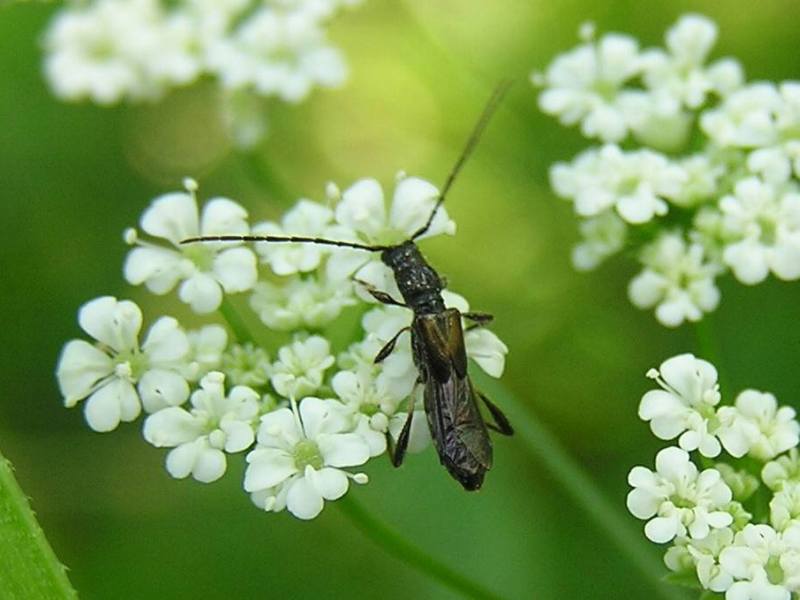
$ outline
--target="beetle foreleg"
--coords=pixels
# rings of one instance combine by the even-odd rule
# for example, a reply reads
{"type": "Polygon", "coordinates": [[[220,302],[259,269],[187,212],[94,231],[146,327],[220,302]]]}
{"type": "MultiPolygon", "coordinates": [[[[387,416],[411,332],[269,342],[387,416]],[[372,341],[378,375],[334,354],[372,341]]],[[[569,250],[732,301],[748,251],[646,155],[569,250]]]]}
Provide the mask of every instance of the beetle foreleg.
{"type": "Polygon", "coordinates": [[[364,287],[366,291],[382,304],[393,305],[404,307],[408,306],[406,304],[395,299],[389,294],[379,290],[371,284],[365,281],[358,279],[353,279],[356,283],[364,287]]]}

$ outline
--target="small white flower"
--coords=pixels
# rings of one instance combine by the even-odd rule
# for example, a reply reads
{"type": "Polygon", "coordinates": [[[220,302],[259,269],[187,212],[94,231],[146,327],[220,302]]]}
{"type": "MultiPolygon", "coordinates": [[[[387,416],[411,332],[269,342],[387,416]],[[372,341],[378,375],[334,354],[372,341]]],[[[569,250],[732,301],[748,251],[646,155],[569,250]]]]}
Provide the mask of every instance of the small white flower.
{"type": "Polygon", "coordinates": [[[126,280],[135,285],[144,283],[150,291],[156,294],[167,294],[180,280],[179,297],[197,313],[208,313],[217,309],[222,302],[223,292],[234,293],[252,289],[257,279],[256,260],[253,252],[239,243],[199,243],[180,245],[181,240],[202,235],[247,234],[249,230],[246,220],[248,213],[240,206],[227,198],[214,198],[207,203],[199,217],[194,191],[196,183],[190,181],[187,192],[170,193],[156,198],[141,218],[141,228],[151,236],[163,239],[171,244],[172,248],[136,240],[135,232],[128,232],[129,239],[140,246],[130,251],[126,259],[124,270],[126,280]]]}
{"type": "MultiPolygon", "coordinates": [[[[343,192],[335,210],[335,221],[346,230],[344,239],[364,244],[392,245],[406,240],[425,224],[439,196],[439,190],[432,184],[420,178],[400,176],[395,188],[391,206],[387,214],[383,190],[379,182],[373,179],[363,179],[356,182],[343,192]]],[[[354,273],[356,278],[377,283],[367,270],[380,269],[385,279],[393,280],[391,272],[374,254],[356,250],[338,249],[329,258],[327,272],[331,279],[338,280],[348,277],[354,273]]],[[[455,223],[449,218],[445,209],[440,206],[427,233],[418,239],[423,239],[444,233],[452,236],[455,232],[455,223]]],[[[374,301],[369,295],[362,295],[365,300],[374,301]]],[[[390,293],[396,290],[380,288],[390,293]]]]}
{"type": "Polygon", "coordinates": [[[680,166],[686,174],[687,178],[678,194],[670,198],[671,202],[682,207],[693,207],[705,203],[717,197],[720,181],[726,172],[725,166],[714,160],[707,154],[694,154],[680,161],[680,166]]]}
{"type": "Polygon", "coordinates": [[[650,90],[659,90],[676,99],[689,108],[696,109],[702,106],[709,94],[713,92],[724,96],[740,86],[744,78],[741,66],[733,59],[725,59],[705,68],[705,63],[718,35],[717,25],[711,20],[703,16],[694,14],[685,14],[667,32],[665,37],[667,52],[660,49],[652,49],[645,52],[642,57],[645,83],[650,90]]]}
{"type": "Polygon", "coordinates": [[[354,305],[356,300],[353,294],[352,286],[310,276],[294,278],[280,285],[265,281],[257,283],[250,298],[250,305],[266,326],[272,329],[283,331],[302,329],[318,329],[335,320],[340,314],[344,307],[354,305]]]}
{"type": "Polygon", "coordinates": [[[796,412],[792,407],[786,406],[778,407],[776,398],[771,394],[750,389],[740,392],[734,406],[721,407],[718,412],[720,427],[718,435],[726,451],[737,458],[747,454],[761,461],[767,461],[796,446],[800,440],[800,426],[796,419],[796,412]]]}
{"type": "Polygon", "coordinates": [[[228,337],[224,328],[218,325],[208,325],[196,330],[186,332],[190,344],[189,367],[186,372],[187,379],[194,381],[200,378],[212,370],[216,370],[221,366],[222,356],[228,342],[228,337]]]}
{"type": "MultiPolygon", "coordinates": [[[[399,396],[389,383],[389,379],[380,375],[374,377],[364,368],[357,372],[349,371],[340,371],[332,379],[331,386],[338,397],[344,404],[355,424],[354,431],[362,435],[369,444],[371,456],[381,455],[386,449],[386,433],[390,432],[395,438],[407,418],[406,396],[399,396]]],[[[423,410],[415,410],[408,446],[409,452],[418,452],[425,448],[430,440],[426,417],[423,410]]]]}
{"type": "Polygon", "coordinates": [[[533,77],[534,85],[541,85],[545,88],[539,96],[539,106],[543,112],[558,117],[561,123],[568,125],[581,124],[581,131],[587,137],[610,142],[620,141],[626,136],[628,128],[625,109],[619,104],[619,96],[626,83],[639,75],[641,67],[638,44],[634,37],[618,34],[606,34],[597,42],[589,42],[557,57],[551,64],[540,81],[538,76],[533,77]]]}
{"type": "Polygon", "coordinates": [[[623,248],[627,231],[626,223],[613,211],[607,210],[594,217],[582,221],[579,226],[579,230],[583,239],[573,248],[571,257],[573,265],[578,271],[586,271],[594,269],[605,259],[623,248]]]}
{"type": "Polygon", "coordinates": [[[718,204],[723,215],[722,227],[731,241],[724,248],[723,259],[741,282],[751,285],[762,282],[770,271],[783,280],[795,280],[800,278],[800,192],[793,189],[782,191],[752,176],[736,183],[734,194],[723,197],[718,204]]]}
{"type": "Polygon", "coordinates": [[[770,512],[770,521],[775,530],[780,532],[785,530],[791,525],[800,525],[800,483],[794,482],[785,482],[781,489],[775,493],[769,504],[770,512]]]}
{"type": "Polygon", "coordinates": [[[150,415],[145,421],[143,433],[146,440],[154,446],[175,448],[167,455],[166,466],[168,471],[174,478],[184,478],[190,475],[198,481],[208,483],[219,479],[225,472],[227,463],[225,454],[243,451],[252,445],[255,437],[254,422],[259,412],[259,395],[253,390],[244,386],[234,387],[226,397],[224,386],[224,375],[219,372],[211,372],[200,381],[201,389],[194,392],[191,397],[192,408],[188,411],[179,407],[169,407],[150,415]]]}
{"type": "Polygon", "coordinates": [[[224,355],[222,361],[222,369],[230,382],[236,385],[244,385],[256,388],[266,385],[272,371],[268,353],[262,348],[250,343],[232,345],[224,355]]]}
{"type": "Polygon", "coordinates": [[[288,102],[298,102],[306,98],[314,86],[336,87],[342,84],[347,76],[347,68],[341,55],[337,49],[327,44],[324,31],[314,16],[301,10],[293,11],[282,11],[264,5],[251,15],[229,36],[220,40],[209,49],[207,60],[210,71],[218,77],[223,87],[234,89],[247,88],[262,96],[277,96],[288,102]]]}
{"type": "Polygon", "coordinates": [[[667,200],[680,195],[688,176],[680,166],[671,162],[664,156],[646,149],[626,152],[615,145],[606,145],[599,149],[590,149],[580,154],[571,164],[557,163],[550,169],[551,185],[559,196],[573,200],[576,214],[586,217],[596,216],[613,207],[624,220],[632,224],[641,224],[668,213],[667,200]]]}
{"type": "Polygon", "coordinates": [[[791,527],[781,534],[767,525],[758,525],[750,524],[737,534],[733,545],[723,549],[720,555],[720,566],[737,580],[726,592],[726,600],[790,600],[792,590],[797,589],[800,566],[800,526],[791,527]]]}
{"type": "MultiPolygon", "coordinates": [[[[326,233],[330,228],[333,217],[333,211],[327,207],[302,198],[282,219],[280,224],[269,222],[259,223],[253,227],[253,235],[264,235],[318,237],[326,237],[326,233]]],[[[265,243],[254,246],[261,257],[262,261],[268,263],[274,272],[279,275],[289,275],[314,271],[319,267],[323,255],[331,251],[329,247],[310,243],[265,243]]]]}
{"type": "Polygon", "coordinates": [[[687,451],[699,450],[704,456],[711,457],[717,456],[721,450],[720,444],[714,435],[712,422],[715,418],[715,407],[720,401],[719,386],[717,382],[717,371],[711,363],[696,358],[691,354],[683,354],[670,358],[662,363],[658,371],[653,370],[647,375],[658,383],[662,389],[649,391],[643,396],[639,408],[639,418],[650,422],[651,429],[658,439],[668,440],[679,437],[679,446],[687,451]]]}
{"type": "Polygon", "coordinates": [[[774,84],[763,82],[746,86],[730,94],[720,106],[714,109],[705,111],[701,116],[700,122],[702,130],[720,147],[754,148],[772,145],[776,138],[774,115],[781,105],[781,97],[774,84]]]}
{"type": "Polygon", "coordinates": [[[270,381],[274,389],[281,395],[288,398],[301,398],[317,391],[322,385],[325,371],[336,362],[330,352],[330,343],[323,337],[315,335],[304,340],[299,339],[279,349],[277,361],[273,364],[270,381]]]}
{"type": "Polygon", "coordinates": [[[45,44],[48,54],[45,63],[45,72],[55,94],[68,100],[90,99],[100,104],[113,104],[125,98],[140,100],[158,95],[162,91],[147,80],[143,67],[153,45],[159,43],[159,28],[161,16],[158,3],[152,0],[102,0],[97,3],[79,8],[75,7],[59,12],[46,33],[45,44]]]}
{"type": "Polygon", "coordinates": [[[279,511],[286,507],[295,516],[302,519],[312,519],[320,513],[326,500],[336,500],[347,492],[350,477],[359,482],[365,482],[366,478],[363,474],[353,475],[341,468],[363,465],[370,457],[370,447],[361,435],[351,432],[351,424],[343,413],[341,404],[336,401],[307,397],[301,401],[298,412],[288,408],[279,409],[263,416],[258,432],[258,446],[246,456],[248,465],[245,474],[244,489],[254,495],[254,500],[265,510],[279,511]]]}
{"type": "Polygon", "coordinates": [[[781,456],[765,464],[761,473],[761,477],[764,482],[772,491],[780,491],[786,483],[800,483],[800,455],[797,448],[790,448],[788,455],[781,456]]]}
{"type": "Polygon", "coordinates": [[[698,474],[697,467],[690,461],[688,453],[680,448],[670,447],[660,451],[656,457],[656,472],[640,466],[632,468],[627,481],[634,489],[628,494],[627,501],[628,510],[636,517],[648,521],[645,527],[645,536],[657,543],[668,542],[678,535],[689,535],[694,539],[703,539],[709,534],[710,528],[724,528],[732,523],[732,515],[723,509],[732,499],[731,491],[721,478],[720,473],[714,469],[707,469],[698,474]]]}
{"type": "Polygon", "coordinates": [[[664,233],[651,244],[642,250],[641,260],[645,267],[629,284],[628,293],[631,302],[639,308],[646,309],[656,307],[655,316],[664,326],[677,327],[687,320],[693,322],[702,319],[703,313],[715,310],[720,300],[720,293],[713,280],[721,270],[720,266],[708,261],[704,254],[704,248],[698,243],[687,244],[681,235],[676,233],[664,233]]]}
{"type": "Polygon", "coordinates": [[[723,479],[731,489],[735,500],[739,502],[745,502],[760,488],[760,482],[757,477],[753,475],[744,469],[738,470],[732,466],[726,463],[719,462],[713,466],[720,472],[723,479]]]}
{"type": "Polygon", "coordinates": [[[132,422],[140,413],[142,406],[149,412],[168,406],[182,404],[189,396],[189,387],[182,374],[187,367],[190,348],[186,334],[172,317],[162,317],[154,323],[140,347],[138,337],[142,323],[142,313],[134,302],[106,296],[97,298],[83,305],[79,312],[79,324],[84,331],[97,340],[96,346],[82,340],[72,340],[64,346],[57,369],[58,382],[66,406],[71,407],[88,397],[85,407],[86,420],[92,429],[103,432],[115,429],[121,421],[132,422]]]}
{"type": "Polygon", "coordinates": [[[669,548],[664,558],[666,565],[673,571],[695,570],[700,583],[704,588],[717,592],[725,592],[731,585],[734,579],[719,565],[719,556],[724,549],[732,544],[734,537],[734,533],[732,529],[725,527],[710,530],[709,535],[702,539],[696,540],[685,537],[676,538],[675,545],[669,548]]]}

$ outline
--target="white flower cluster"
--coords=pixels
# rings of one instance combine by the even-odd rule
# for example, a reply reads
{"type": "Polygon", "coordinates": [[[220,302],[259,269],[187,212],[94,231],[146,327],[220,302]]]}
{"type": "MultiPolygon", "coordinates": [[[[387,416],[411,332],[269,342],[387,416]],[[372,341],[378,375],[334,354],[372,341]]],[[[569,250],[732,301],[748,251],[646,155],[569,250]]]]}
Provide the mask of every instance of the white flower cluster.
{"type": "Polygon", "coordinates": [[[726,595],[726,600],[766,598],[788,600],[800,591],[800,459],[798,455],[800,429],[794,408],[779,406],[773,394],[752,390],[741,391],[732,405],[722,403],[715,366],[688,353],[670,358],[647,374],[660,385],[643,396],[639,408],[639,416],[650,423],[651,430],[660,440],[677,440],[678,445],[662,449],[655,458],[655,471],[639,465],[631,470],[627,480],[633,488],[627,496],[627,507],[635,517],[647,521],[644,534],[655,543],[672,543],[665,555],[665,563],[672,572],[666,580],[726,595]],[[706,466],[701,472],[691,458],[696,451],[697,463],[706,466]],[[724,449],[729,458],[720,458],[724,449]]]}
{"type": "MultiPolygon", "coordinates": [[[[229,455],[247,452],[244,488],[257,506],[269,511],[287,510],[303,520],[319,515],[325,500],[336,500],[347,492],[349,482],[366,483],[367,475],[348,471],[387,451],[387,436],[398,436],[409,410],[417,411],[408,445],[411,451],[423,450],[430,441],[407,331],[400,336],[391,355],[376,365],[377,352],[411,321],[411,312],[404,307],[377,305],[371,295],[361,298],[363,281],[399,297],[392,275],[375,253],[318,245],[285,243],[256,245],[256,252],[238,242],[179,244],[182,240],[201,235],[283,232],[298,235],[324,235],[338,240],[389,243],[405,240],[425,222],[440,194],[435,186],[421,179],[399,175],[388,212],[381,185],[371,178],[358,181],[342,193],[329,184],[329,205],[302,199],[278,223],[266,222],[249,227],[247,211],[229,198],[212,198],[199,211],[194,180],[185,181],[186,190],[157,197],[141,216],[141,230],[127,229],[125,239],[132,246],[124,265],[125,280],[160,296],[172,291],[198,315],[229,314],[236,309],[229,295],[247,293],[254,313],[273,335],[257,335],[269,341],[265,347],[249,339],[233,339],[225,327],[213,322],[189,331],[171,317],[158,317],[140,340],[143,314],[134,302],[106,296],[89,301],[79,310],[79,325],[93,341],[75,340],[66,343],[57,366],[57,377],[67,408],[83,401],[88,426],[97,431],[108,432],[146,412],[142,434],[152,446],[170,448],[165,466],[172,477],[211,482],[224,476],[229,455]],[[346,307],[361,307],[361,331],[337,349],[325,332],[346,307]]],[[[487,328],[465,329],[466,353],[490,375],[500,377],[508,348],[487,328]]],[[[455,225],[441,208],[428,234],[454,233],[455,225]]],[[[464,298],[445,290],[445,303],[466,312],[468,307],[464,298]]],[[[232,319],[232,329],[242,337],[248,336],[232,319]]]]}
{"type": "Polygon", "coordinates": [[[800,81],[746,83],[741,65],[733,59],[708,60],[718,32],[714,22],[700,15],[685,14],[665,34],[665,48],[641,49],[633,36],[609,33],[595,40],[592,26],[583,28],[584,43],[555,59],[545,72],[533,74],[533,83],[542,88],[538,103],[544,112],[556,116],[563,125],[579,125],[583,136],[601,141],[601,145],[587,149],[570,162],[553,164],[550,181],[556,194],[572,202],[580,221],[581,241],[573,250],[573,263],[578,270],[592,270],[606,258],[628,247],[636,252],[643,268],[627,289],[632,303],[642,309],[654,308],[658,321],[672,328],[716,309],[721,297],[714,279],[729,271],[741,282],[753,286],[771,274],[783,280],[800,280],[800,81]]]}
{"type": "Polygon", "coordinates": [[[244,145],[253,145],[264,131],[264,123],[256,113],[259,98],[275,97],[294,104],[306,98],[315,86],[338,87],[347,79],[347,66],[339,50],[329,43],[326,36],[326,25],[341,9],[359,4],[360,0],[182,0],[172,2],[161,0],[94,0],[89,2],[74,2],[57,12],[44,37],[46,52],[44,70],[54,93],[61,98],[71,101],[87,99],[102,105],[156,100],[173,88],[188,85],[204,77],[215,78],[225,93],[224,118],[229,122],[235,140],[244,145]]]}

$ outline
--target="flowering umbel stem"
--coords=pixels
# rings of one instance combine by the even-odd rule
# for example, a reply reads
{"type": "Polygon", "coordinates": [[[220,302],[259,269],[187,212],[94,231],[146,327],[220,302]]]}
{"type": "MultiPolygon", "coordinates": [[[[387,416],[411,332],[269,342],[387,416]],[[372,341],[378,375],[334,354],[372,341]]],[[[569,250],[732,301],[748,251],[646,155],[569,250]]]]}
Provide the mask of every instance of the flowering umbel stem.
{"type": "Polygon", "coordinates": [[[662,584],[663,566],[655,555],[645,551],[645,545],[622,511],[615,506],[596,485],[557,439],[528,407],[521,402],[501,384],[477,372],[474,378],[477,387],[484,391],[500,405],[515,427],[515,436],[528,452],[542,462],[567,493],[585,512],[616,546],[620,553],[625,556],[636,569],[652,583],[654,593],[661,598],[674,600],[682,597],[676,590],[667,588],[662,584]]]}
{"type": "Polygon", "coordinates": [[[341,510],[364,534],[390,554],[412,567],[434,579],[451,590],[461,593],[464,597],[486,600],[498,600],[503,597],[484,587],[480,584],[462,575],[423,551],[418,547],[410,542],[371,513],[350,494],[337,503],[341,510]]]}
{"type": "Polygon", "coordinates": [[[65,567],[61,564],[50,546],[29,505],[27,498],[15,480],[11,464],[0,453],[0,566],[0,595],[9,598],[25,598],[31,600],[76,599],[77,595],[67,577],[65,567]]]}

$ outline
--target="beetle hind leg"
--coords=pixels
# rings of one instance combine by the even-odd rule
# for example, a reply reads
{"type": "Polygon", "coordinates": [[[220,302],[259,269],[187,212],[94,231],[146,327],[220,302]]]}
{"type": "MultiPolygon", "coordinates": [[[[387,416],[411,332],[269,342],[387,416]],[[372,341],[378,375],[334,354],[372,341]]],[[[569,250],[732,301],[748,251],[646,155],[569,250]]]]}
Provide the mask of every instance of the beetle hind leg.
{"type": "Polygon", "coordinates": [[[487,423],[487,427],[501,434],[502,435],[509,436],[513,435],[514,431],[508,419],[499,407],[498,407],[482,393],[478,391],[478,394],[491,415],[494,422],[492,423],[487,423]]]}

